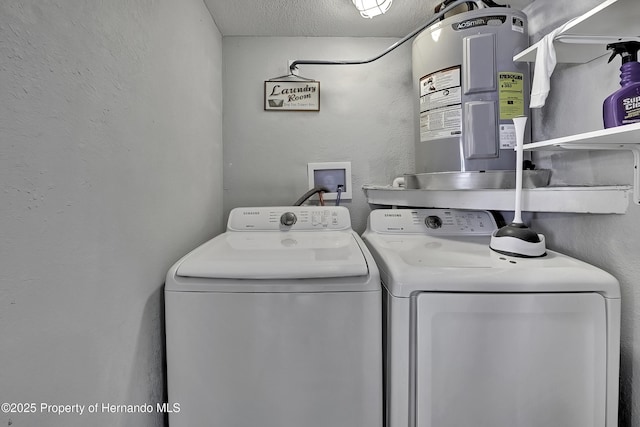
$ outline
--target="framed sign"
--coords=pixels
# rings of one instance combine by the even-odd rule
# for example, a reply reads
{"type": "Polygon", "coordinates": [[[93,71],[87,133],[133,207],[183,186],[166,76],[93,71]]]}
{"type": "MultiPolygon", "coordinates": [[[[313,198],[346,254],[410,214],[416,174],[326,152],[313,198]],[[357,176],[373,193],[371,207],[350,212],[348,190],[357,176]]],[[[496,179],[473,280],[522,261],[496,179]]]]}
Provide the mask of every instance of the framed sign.
{"type": "Polygon", "coordinates": [[[269,111],[320,111],[320,81],[282,81],[270,80],[264,82],[264,110],[269,111]]]}

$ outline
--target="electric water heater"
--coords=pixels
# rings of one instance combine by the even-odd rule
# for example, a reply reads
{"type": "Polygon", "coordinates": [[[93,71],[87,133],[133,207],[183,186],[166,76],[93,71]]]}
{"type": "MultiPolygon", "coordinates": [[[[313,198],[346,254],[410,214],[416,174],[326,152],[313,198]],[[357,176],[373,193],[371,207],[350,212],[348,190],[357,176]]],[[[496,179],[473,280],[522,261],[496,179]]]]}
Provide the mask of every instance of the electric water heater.
{"type": "MultiPolygon", "coordinates": [[[[412,49],[414,92],[417,99],[417,122],[419,127],[416,144],[416,173],[487,171],[513,171],[515,167],[515,131],[512,118],[523,115],[529,116],[529,104],[530,84],[528,63],[514,63],[513,56],[529,46],[526,15],[520,11],[505,7],[484,7],[448,17],[420,33],[414,41],[412,49]]],[[[525,143],[530,140],[528,128],[525,143]]]]}

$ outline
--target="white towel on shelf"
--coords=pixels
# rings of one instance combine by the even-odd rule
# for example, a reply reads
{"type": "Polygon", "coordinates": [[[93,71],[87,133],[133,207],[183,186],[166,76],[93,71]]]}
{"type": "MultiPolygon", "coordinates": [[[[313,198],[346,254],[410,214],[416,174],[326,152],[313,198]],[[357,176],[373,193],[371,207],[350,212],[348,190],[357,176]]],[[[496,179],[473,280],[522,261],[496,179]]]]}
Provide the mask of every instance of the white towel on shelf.
{"type": "Polygon", "coordinates": [[[549,33],[539,42],[536,54],[536,59],[530,101],[530,108],[540,108],[544,106],[547,97],[550,90],[550,79],[556,65],[556,54],[553,42],[558,35],[563,32],[568,25],[574,20],[572,19],[549,33]]]}

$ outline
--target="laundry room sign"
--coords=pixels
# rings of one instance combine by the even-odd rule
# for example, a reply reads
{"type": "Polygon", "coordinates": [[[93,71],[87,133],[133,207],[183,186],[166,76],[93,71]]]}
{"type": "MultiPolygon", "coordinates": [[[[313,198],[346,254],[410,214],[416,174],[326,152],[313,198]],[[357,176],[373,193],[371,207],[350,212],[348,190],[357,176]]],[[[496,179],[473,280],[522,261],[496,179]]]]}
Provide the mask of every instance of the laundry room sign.
{"type": "Polygon", "coordinates": [[[264,111],[320,111],[320,81],[289,81],[285,80],[279,81],[274,80],[264,81],[264,111]]]}

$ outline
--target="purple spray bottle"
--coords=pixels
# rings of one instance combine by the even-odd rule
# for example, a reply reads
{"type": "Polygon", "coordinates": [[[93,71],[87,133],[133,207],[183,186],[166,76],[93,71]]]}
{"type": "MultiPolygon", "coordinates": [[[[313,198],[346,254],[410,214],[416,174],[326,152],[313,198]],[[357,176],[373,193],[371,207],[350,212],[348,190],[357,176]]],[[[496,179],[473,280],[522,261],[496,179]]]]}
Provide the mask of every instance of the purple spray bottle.
{"type": "Polygon", "coordinates": [[[611,62],[616,55],[621,55],[622,61],[620,80],[621,88],[605,99],[603,106],[604,127],[608,128],[635,123],[640,123],[640,63],[637,62],[637,53],[640,48],[640,42],[634,41],[610,43],[606,48],[614,51],[608,61],[611,62]]]}

